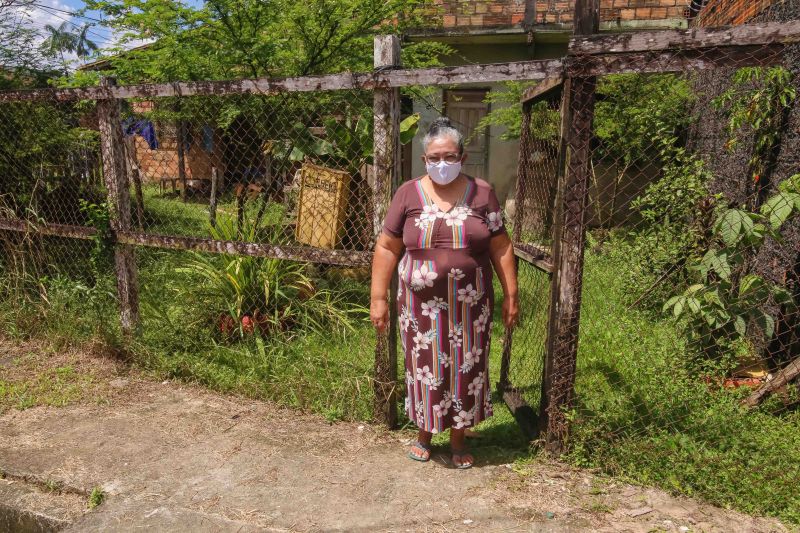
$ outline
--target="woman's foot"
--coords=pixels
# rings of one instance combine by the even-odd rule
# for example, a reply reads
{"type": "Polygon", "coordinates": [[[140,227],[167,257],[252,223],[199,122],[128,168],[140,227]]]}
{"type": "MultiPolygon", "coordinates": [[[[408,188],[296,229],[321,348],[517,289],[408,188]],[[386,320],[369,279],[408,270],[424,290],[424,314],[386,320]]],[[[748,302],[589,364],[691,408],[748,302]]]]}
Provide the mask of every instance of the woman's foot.
{"type": "Polygon", "coordinates": [[[452,463],[455,468],[464,469],[472,467],[474,463],[474,458],[467,448],[465,441],[465,432],[463,429],[459,430],[451,429],[451,434],[450,443],[452,456],[451,457],[452,463]]]}
{"type": "Polygon", "coordinates": [[[408,455],[411,459],[423,462],[428,461],[431,455],[431,445],[432,433],[426,432],[420,429],[417,441],[412,444],[408,453],[408,455]]]}

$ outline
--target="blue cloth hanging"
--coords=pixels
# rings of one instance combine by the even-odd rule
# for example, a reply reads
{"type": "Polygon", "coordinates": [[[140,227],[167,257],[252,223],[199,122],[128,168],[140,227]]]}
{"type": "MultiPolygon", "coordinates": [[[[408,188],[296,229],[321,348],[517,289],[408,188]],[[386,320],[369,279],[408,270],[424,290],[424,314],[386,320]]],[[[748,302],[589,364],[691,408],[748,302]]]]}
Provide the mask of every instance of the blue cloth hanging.
{"type": "Polygon", "coordinates": [[[206,123],[202,129],[202,144],[205,151],[209,153],[213,153],[214,149],[214,129],[206,123]]]}
{"type": "Polygon", "coordinates": [[[151,150],[158,149],[159,145],[153,123],[149,120],[145,119],[128,118],[122,123],[124,135],[129,136],[137,134],[144,138],[151,150]]]}

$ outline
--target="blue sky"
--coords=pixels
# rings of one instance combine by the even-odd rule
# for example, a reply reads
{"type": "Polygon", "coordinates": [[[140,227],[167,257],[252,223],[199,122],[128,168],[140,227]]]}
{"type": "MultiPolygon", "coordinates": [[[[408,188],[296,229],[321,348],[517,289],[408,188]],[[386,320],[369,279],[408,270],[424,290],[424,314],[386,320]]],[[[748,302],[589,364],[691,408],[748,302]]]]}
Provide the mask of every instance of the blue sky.
{"type": "MultiPolygon", "coordinates": [[[[66,21],[78,26],[88,23],[93,25],[88,32],[89,38],[101,47],[109,47],[115,44],[117,36],[109,29],[104,27],[99,23],[103,18],[102,14],[92,11],[87,12],[84,17],[76,17],[75,12],[86,6],[82,0],[35,0],[34,6],[25,10],[25,24],[43,31],[46,24],[56,27],[66,21]]],[[[185,0],[191,5],[200,5],[203,0],[185,0]]],[[[142,43],[131,43],[130,46],[134,46],[142,43]]]]}

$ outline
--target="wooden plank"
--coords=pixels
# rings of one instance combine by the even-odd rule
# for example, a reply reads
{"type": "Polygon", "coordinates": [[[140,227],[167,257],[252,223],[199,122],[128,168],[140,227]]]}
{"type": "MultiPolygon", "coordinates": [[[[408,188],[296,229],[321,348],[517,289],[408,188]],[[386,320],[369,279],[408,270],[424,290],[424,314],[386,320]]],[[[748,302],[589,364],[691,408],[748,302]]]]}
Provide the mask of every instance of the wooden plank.
{"type": "MultiPolygon", "coordinates": [[[[567,78],[564,84],[561,106],[560,138],[556,171],[556,185],[553,199],[553,204],[555,213],[553,219],[553,233],[552,258],[560,257],[562,231],[563,225],[563,200],[565,189],[566,169],[569,132],[572,119],[570,103],[572,80],[567,78]]],[[[547,327],[545,356],[543,364],[541,383],[541,390],[538,422],[541,431],[546,431],[548,422],[549,402],[553,373],[553,342],[556,332],[556,325],[553,315],[552,303],[560,290],[558,276],[551,276],[551,283],[550,306],[547,327]]]]}
{"type": "Polygon", "coordinates": [[[756,407],[769,394],[785,386],[800,375],[800,357],[797,357],[789,364],[774,376],[772,380],[768,381],[742,401],[742,405],[751,408],[756,407]]]}
{"type": "Polygon", "coordinates": [[[211,186],[209,206],[209,221],[212,228],[216,228],[216,220],[218,185],[218,171],[216,167],[212,167],[211,186]]]}
{"type": "Polygon", "coordinates": [[[370,264],[372,257],[372,252],[361,251],[329,250],[299,246],[288,246],[234,241],[218,240],[207,238],[184,236],[169,236],[130,231],[116,232],[115,240],[120,243],[139,246],[179,250],[186,250],[219,254],[240,255],[258,257],[265,257],[288,260],[347,266],[365,266],[370,264]]]}
{"type": "MultiPolygon", "coordinates": [[[[182,236],[167,236],[134,231],[112,231],[110,237],[113,242],[122,244],[167,249],[206,252],[211,253],[273,258],[297,261],[304,261],[334,265],[351,266],[368,266],[372,259],[372,252],[329,250],[296,246],[285,246],[235,241],[225,241],[206,238],[182,236]]],[[[93,239],[97,233],[95,229],[90,227],[58,224],[35,224],[25,220],[0,218],[0,231],[10,231],[88,240],[93,239]]]]}
{"type": "Polygon", "coordinates": [[[579,36],[584,35],[591,35],[599,33],[599,1],[595,0],[575,0],[574,11],[574,34],[579,36]]]}
{"type": "Polygon", "coordinates": [[[27,220],[0,218],[0,231],[10,231],[28,233],[36,233],[41,235],[90,240],[95,237],[97,233],[95,229],[91,227],[58,224],[42,223],[34,223],[27,220]]]}
{"type": "Polygon", "coordinates": [[[546,79],[540,82],[536,85],[525,90],[521,99],[521,103],[526,104],[532,104],[546,99],[557,98],[560,94],[561,89],[563,88],[564,76],[560,76],[546,79]]]}
{"type": "MultiPolygon", "coordinates": [[[[561,182],[564,191],[560,196],[558,231],[554,239],[554,267],[549,311],[547,349],[543,381],[543,391],[540,409],[540,427],[546,429],[545,448],[551,455],[560,456],[566,449],[569,426],[565,411],[572,405],[576,369],[586,223],[590,170],[590,154],[597,79],[593,76],[571,77],[562,104],[562,114],[569,113],[569,119],[562,121],[562,126],[568,125],[566,140],[567,175],[561,182]]],[[[575,10],[575,33],[596,31],[598,24],[599,0],[577,0],[575,10]]]]}
{"type": "Polygon", "coordinates": [[[542,271],[548,274],[552,274],[554,268],[551,255],[536,245],[523,243],[514,243],[514,252],[516,256],[542,271]]]}
{"type": "Polygon", "coordinates": [[[223,95],[244,94],[267,95],[291,92],[302,92],[383,88],[419,85],[447,85],[474,82],[486,83],[521,80],[539,80],[560,75],[563,70],[563,61],[559,59],[546,59],[514,62],[414,69],[403,69],[381,70],[368,73],[348,73],[290,78],[268,78],[199,82],[181,82],[157,84],[143,84],[109,88],[97,87],[61,89],[46,89],[0,92],[0,102],[21,101],[56,101],[99,100],[113,98],[150,98],[176,96],[223,95]]]}
{"type": "Polygon", "coordinates": [[[686,50],[678,52],[638,52],[592,56],[579,56],[566,58],[566,75],[571,77],[592,76],[602,76],[611,74],[688,72],[722,68],[739,68],[749,66],[769,66],[779,64],[786,60],[783,55],[784,46],[779,44],[753,47],[724,47],[699,50],[686,50]]]}
{"type": "Polygon", "coordinates": [[[569,42],[568,53],[576,55],[618,53],[706,48],[773,44],[788,44],[800,42],[800,24],[794,21],[751,24],[721,28],[693,28],[686,30],[673,30],[639,31],[606,35],[574,36],[569,42]]]}
{"type": "Polygon", "coordinates": [[[187,197],[186,161],[185,149],[186,135],[186,124],[184,120],[178,119],[175,125],[176,129],[177,155],[178,163],[177,161],[178,178],[181,185],[180,197],[185,204],[187,197]]]}
{"type": "MultiPolygon", "coordinates": [[[[377,239],[382,230],[382,226],[393,193],[401,178],[399,129],[400,123],[400,97],[399,88],[393,87],[375,88],[373,105],[374,121],[374,162],[373,169],[374,173],[372,202],[373,206],[373,239],[377,239]]],[[[396,274],[393,275],[388,296],[390,315],[387,331],[377,334],[374,375],[375,379],[375,416],[391,428],[397,425],[397,403],[396,399],[397,381],[397,316],[396,305],[397,283],[396,274]]],[[[374,37],[374,68],[379,69],[392,69],[400,66],[400,41],[396,35],[380,35],[374,37]]]]}
{"type": "MultiPolygon", "coordinates": [[[[100,133],[104,180],[106,187],[111,229],[117,232],[131,230],[131,208],[128,178],[126,172],[124,141],[121,124],[119,99],[106,99],[98,102],[97,107],[100,133]]],[[[123,333],[127,336],[131,336],[139,325],[139,310],[137,276],[134,248],[124,245],[116,245],[114,249],[117,290],[120,309],[120,319],[123,333]]],[[[101,81],[101,87],[108,88],[115,86],[115,79],[103,77],[101,81]]]]}

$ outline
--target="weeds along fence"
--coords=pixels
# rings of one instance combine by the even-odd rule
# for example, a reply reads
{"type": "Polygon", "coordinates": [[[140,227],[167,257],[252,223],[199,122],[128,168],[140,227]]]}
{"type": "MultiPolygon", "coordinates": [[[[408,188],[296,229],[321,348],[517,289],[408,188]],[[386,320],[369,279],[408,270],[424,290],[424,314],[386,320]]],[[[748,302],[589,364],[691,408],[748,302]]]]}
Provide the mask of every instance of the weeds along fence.
{"type": "MultiPolygon", "coordinates": [[[[100,87],[0,93],[0,122],[7,139],[0,147],[0,235],[4,298],[16,312],[4,314],[5,327],[32,320],[44,309],[65,328],[113,333],[117,327],[130,342],[171,354],[153,361],[175,375],[210,381],[238,390],[280,383],[271,393],[290,403],[326,410],[333,416],[373,416],[393,426],[398,422],[397,343],[394,330],[378,339],[366,320],[370,251],[392,192],[408,173],[406,139],[414,134],[401,94],[424,100],[426,91],[513,81],[531,81],[520,103],[520,151],[513,211],[507,212],[519,262],[522,321],[514,331],[495,330],[498,391],[532,439],[539,433],[553,453],[569,451],[582,461],[609,461],[628,472],[644,449],[672,450],[677,438],[694,439],[714,421],[717,433],[751,422],[737,407],[740,400],[753,407],[770,395],[757,420],[787,434],[796,390],[787,386],[798,372],[798,190],[796,146],[797,108],[797,23],[763,23],[733,28],[575,36],[564,59],[411,70],[401,68],[396,37],[376,37],[375,71],[312,77],[118,86],[108,79],[100,87]]],[[[594,25],[580,17],[576,28],[587,35],[594,25]]],[[[723,434],[704,433],[707,442],[724,443],[723,434]]]]}

